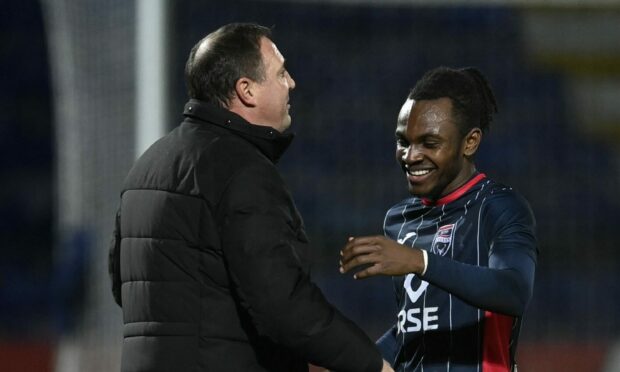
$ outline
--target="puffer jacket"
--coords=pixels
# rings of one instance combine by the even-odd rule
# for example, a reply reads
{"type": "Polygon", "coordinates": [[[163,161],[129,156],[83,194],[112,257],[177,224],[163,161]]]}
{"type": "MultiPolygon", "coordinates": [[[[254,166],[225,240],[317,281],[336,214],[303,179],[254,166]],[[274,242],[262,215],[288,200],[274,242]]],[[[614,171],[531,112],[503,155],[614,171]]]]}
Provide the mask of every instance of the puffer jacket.
{"type": "Polygon", "coordinates": [[[194,371],[307,371],[309,362],[337,371],[376,372],[381,370],[381,358],[373,343],[360,329],[326,301],[318,287],[310,279],[307,254],[309,247],[302,220],[285,185],[274,164],[289,145],[293,135],[280,133],[269,127],[253,125],[234,113],[196,100],[190,100],[185,107],[185,120],[175,129],[158,141],[139,158],[125,180],[110,253],[109,267],[115,301],[122,306],[124,323],[121,370],[125,372],[161,371],[189,372],[194,371]]]}

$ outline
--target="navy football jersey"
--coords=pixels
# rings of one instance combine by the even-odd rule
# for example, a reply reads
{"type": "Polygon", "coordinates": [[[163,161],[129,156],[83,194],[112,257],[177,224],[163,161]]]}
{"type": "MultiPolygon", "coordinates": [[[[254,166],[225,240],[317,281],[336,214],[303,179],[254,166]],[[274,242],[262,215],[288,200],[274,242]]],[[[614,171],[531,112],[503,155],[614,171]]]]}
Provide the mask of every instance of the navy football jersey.
{"type": "Polygon", "coordinates": [[[537,253],[534,217],[526,200],[510,188],[490,180],[483,174],[477,174],[463,186],[434,202],[418,197],[409,198],[394,206],[387,212],[384,224],[384,232],[386,236],[402,244],[426,250],[428,254],[427,270],[422,277],[412,274],[393,278],[398,308],[396,324],[377,342],[385,359],[391,363],[396,371],[466,371],[501,372],[516,370],[514,358],[521,318],[532,291],[537,253]]]}

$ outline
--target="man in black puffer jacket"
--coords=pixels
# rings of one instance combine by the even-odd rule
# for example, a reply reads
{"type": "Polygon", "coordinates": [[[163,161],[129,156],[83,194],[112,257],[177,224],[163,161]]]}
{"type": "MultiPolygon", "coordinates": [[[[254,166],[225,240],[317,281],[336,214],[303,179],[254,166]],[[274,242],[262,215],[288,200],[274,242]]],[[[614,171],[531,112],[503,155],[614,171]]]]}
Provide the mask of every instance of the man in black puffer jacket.
{"type": "Polygon", "coordinates": [[[310,279],[307,260],[308,243],[302,220],[282,179],[274,165],[292,140],[292,135],[283,133],[289,127],[288,96],[296,84],[284,67],[284,59],[272,41],[269,29],[253,24],[229,24],[208,35],[192,49],[185,69],[190,100],[185,107],[185,119],[180,126],[158,141],[139,158],[125,181],[110,253],[110,269],[114,298],[123,309],[124,335],[121,371],[130,372],[155,371],[227,371],[242,372],[265,371],[307,371],[310,363],[338,371],[375,372],[392,370],[382,360],[374,344],[360,329],[326,301],[318,287],[310,279]]]}

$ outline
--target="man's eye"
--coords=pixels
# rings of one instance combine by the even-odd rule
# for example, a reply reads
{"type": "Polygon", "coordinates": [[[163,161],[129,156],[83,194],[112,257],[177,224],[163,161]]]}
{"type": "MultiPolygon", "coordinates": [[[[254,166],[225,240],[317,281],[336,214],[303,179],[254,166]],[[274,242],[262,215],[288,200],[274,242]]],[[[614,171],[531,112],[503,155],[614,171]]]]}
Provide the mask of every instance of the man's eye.
{"type": "Polygon", "coordinates": [[[425,142],[424,145],[425,147],[430,149],[437,148],[439,145],[439,143],[435,142],[425,142]]]}

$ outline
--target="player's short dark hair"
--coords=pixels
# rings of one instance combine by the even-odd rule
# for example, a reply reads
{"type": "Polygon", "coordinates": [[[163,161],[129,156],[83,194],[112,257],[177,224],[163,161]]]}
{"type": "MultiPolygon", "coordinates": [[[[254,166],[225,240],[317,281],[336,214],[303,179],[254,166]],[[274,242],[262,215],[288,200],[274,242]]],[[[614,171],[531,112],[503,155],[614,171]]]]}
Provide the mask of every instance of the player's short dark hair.
{"type": "Polygon", "coordinates": [[[457,69],[446,67],[438,67],[425,73],[409,94],[409,98],[416,100],[432,100],[446,97],[451,99],[453,109],[452,113],[463,136],[472,129],[478,127],[483,133],[488,131],[493,118],[493,114],[497,112],[496,100],[487,80],[478,69],[471,67],[457,69]]]}
{"type": "Polygon", "coordinates": [[[238,79],[246,77],[258,82],[265,80],[265,74],[260,47],[261,37],[271,38],[271,29],[252,23],[230,23],[211,33],[197,43],[191,50],[185,68],[185,78],[189,97],[216,104],[222,107],[227,107],[234,93],[235,85],[238,79]],[[204,41],[208,42],[207,47],[200,48],[204,41]]]}

